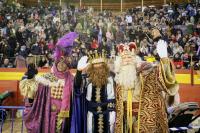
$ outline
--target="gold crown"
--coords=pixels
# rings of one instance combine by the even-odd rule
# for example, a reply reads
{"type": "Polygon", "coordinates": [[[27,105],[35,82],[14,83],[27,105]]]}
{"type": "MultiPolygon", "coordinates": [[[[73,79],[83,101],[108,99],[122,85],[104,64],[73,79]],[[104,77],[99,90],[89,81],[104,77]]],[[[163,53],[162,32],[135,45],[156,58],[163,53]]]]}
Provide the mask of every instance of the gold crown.
{"type": "Polygon", "coordinates": [[[151,33],[153,37],[153,39],[158,38],[156,37],[161,37],[161,33],[160,33],[159,29],[155,28],[153,29],[152,29],[151,33]]]}
{"type": "Polygon", "coordinates": [[[96,50],[90,54],[89,57],[89,62],[92,64],[105,63],[107,62],[106,55],[105,49],[104,51],[103,49],[101,53],[96,52],[98,51],[96,50]]]}

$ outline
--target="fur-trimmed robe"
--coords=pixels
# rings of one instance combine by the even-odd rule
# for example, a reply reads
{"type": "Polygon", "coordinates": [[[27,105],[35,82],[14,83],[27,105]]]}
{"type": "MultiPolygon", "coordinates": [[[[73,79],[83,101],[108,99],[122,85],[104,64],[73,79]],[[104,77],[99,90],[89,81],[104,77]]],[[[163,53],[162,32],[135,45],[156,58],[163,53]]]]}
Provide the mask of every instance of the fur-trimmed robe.
{"type": "Polygon", "coordinates": [[[22,93],[26,97],[34,99],[32,107],[26,108],[25,111],[25,125],[29,133],[48,133],[65,132],[69,132],[69,119],[69,115],[70,103],[71,93],[73,85],[73,77],[71,73],[69,72],[61,73],[56,71],[55,73],[47,73],[41,76],[37,76],[33,79],[31,80],[25,79],[20,82],[20,89],[22,93]]]}

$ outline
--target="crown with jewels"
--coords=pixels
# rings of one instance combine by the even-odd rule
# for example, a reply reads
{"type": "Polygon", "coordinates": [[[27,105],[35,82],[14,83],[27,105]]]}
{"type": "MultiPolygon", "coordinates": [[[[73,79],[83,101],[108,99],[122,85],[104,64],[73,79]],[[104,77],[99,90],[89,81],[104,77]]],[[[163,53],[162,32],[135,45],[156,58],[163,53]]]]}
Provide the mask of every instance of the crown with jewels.
{"type": "Polygon", "coordinates": [[[121,59],[121,63],[120,65],[124,66],[129,65],[134,63],[134,61],[136,54],[135,52],[137,48],[136,44],[133,42],[131,42],[127,44],[119,44],[118,47],[119,56],[120,56],[122,60],[121,59]]]}
{"type": "Polygon", "coordinates": [[[161,37],[161,34],[158,28],[153,28],[151,32],[151,33],[153,37],[153,39],[158,38],[156,37],[161,37]]]}
{"type": "Polygon", "coordinates": [[[135,55],[135,50],[136,52],[137,47],[135,42],[131,42],[127,44],[122,44],[122,43],[117,46],[118,51],[120,56],[123,56],[121,57],[128,55],[135,55]]]}
{"type": "Polygon", "coordinates": [[[104,51],[103,49],[102,52],[98,52],[96,49],[95,51],[89,54],[89,62],[92,64],[105,63],[107,62],[106,53],[105,49],[104,51]]]}

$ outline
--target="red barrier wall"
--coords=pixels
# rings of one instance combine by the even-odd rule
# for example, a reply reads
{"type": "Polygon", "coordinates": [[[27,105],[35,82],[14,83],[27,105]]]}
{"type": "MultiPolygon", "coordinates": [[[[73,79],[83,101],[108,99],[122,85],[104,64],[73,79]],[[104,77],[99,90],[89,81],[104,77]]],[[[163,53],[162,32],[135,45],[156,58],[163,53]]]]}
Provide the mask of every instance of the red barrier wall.
{"type": "MultiPolygon", "coordinates": [[[[14,96],[11,98],[7,100],[6,105],[23,105],[23,98],[20,94],[18,87],[18,83],[19,81],[8,80],[1,81],[0,79],[0,93],[5,92],[3,91],[9,90],[14,92],[14,96]]],[[[180,84],[180,89],[179,93],[180,93],[181,102],[195,102],[195,101],[200,103],[200,85],[196,85],[192,86],[188,84],[180,84]]],[[[26,70],[24,69],[0,69],[1,72],[23,72],[26,70]]],[[[189,75],[190,71],[188,70],[177,70],[177,73],[184,73],[182,74],[188,73],[189,75]]],[[[41,69],[43,70],[39,70],[39,72],[48,72],[51,70],[47,69],[41,69]]]]}
{"type": "Polygon", "coordinates": [[[11,80],[7,81],[8,80],[2,81],[0,79],[0,93],[4,93],[2,92],[9,90],[7,91],[11,91],[13,92],[13,96],[8,99],[5,101],[4,100],[4,105],[19,105],[19,103],[20,103],[22,99],[20,101],[19,97],[20,99],[19,95],[18,86],[18,81],[9,81],[11,80]]]}
{"type": "Polygon", "coordinates": [[[180,84],[180,91],[179,89],[180,98],[181,102],[199,102],[199,106],[200,104],[200,85],[196,85],[192,86],[187,84],[180,84]]]}
{"type": "MultiPolygon", "coordinates": [[[[20,92],[18,87],[19,85],[19,81],[15,80],[0,80],[0,93],[2,93],[8,90],[8,91],[12,91],[13,92],[13,96],[5,100],[3,104],[6,105],[14,106],[19,105],[23,105],[23,96],[20,95],[20,92]]],[[[25,72],[26,70],[27,69],[23,69],[7,68],[0,68],[0,72],[25,72]]],[[[39,69],[39,72],[48,72],[51,70],[49,69],[39,69]]]]}

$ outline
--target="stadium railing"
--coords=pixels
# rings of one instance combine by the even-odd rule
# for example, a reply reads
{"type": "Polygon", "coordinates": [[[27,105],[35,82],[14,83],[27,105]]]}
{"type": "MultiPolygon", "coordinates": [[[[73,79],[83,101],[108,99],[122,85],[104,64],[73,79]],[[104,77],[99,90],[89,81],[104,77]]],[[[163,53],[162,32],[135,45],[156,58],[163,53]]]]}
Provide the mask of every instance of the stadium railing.
{"type": "Polygon", "coordinates": [[[0,133],[3,133],[4,130],[8,130],[5,128],[4,127],[5,123],[7,122],[11,123],[10,128],[10,133],[15,133],[14,129],[15,117],[15,111],[17,110],[21,110],[22,114],[21,123],[21,133],[23,133],[25,131],[24,124],[24,112],[23,114],[25,107],[26,106],[0,106],[0,133]],[[10,118],[8,118],[8,116],[7,111],[11,112],[10,118]]]}

